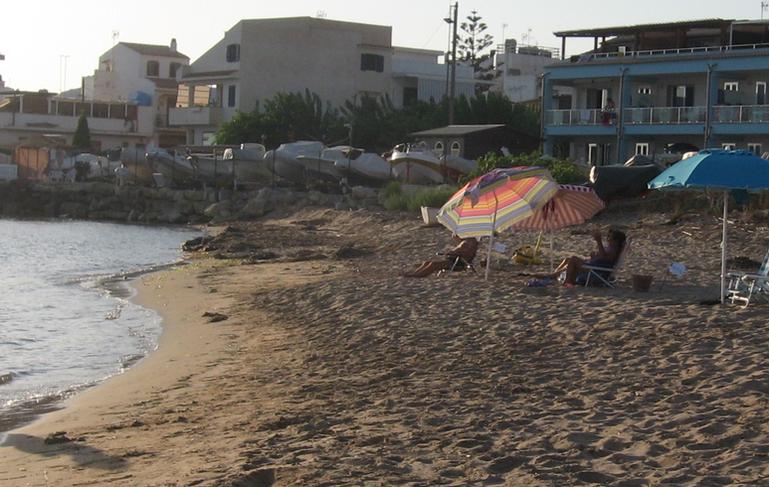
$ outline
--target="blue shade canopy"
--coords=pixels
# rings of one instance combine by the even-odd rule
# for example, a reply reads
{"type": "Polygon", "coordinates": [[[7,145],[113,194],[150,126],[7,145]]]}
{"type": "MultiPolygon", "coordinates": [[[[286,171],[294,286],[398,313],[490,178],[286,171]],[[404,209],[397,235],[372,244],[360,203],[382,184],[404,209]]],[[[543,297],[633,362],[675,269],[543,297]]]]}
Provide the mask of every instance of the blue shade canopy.
{"type": "Polygon", "coordinates": [[[649,182],[648,187],[652,189],[674,188],[679,189],[691,188],[740,189],[751,191],[769,190],[769,161],[763,159],[750,152],[739,150],[728,150],[706,149],[687,159],[678,162],[649,182]]]}

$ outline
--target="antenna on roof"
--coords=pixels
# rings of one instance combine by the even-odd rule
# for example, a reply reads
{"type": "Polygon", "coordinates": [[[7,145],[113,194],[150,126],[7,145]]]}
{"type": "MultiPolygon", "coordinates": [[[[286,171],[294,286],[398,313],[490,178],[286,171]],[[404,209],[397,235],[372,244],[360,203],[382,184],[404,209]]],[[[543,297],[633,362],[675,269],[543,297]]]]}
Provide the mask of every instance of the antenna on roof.
{"type": "Polygon", "coordinates": [[[327,18],[327,14],[325,11],[321,10],[320,10],[318,12],[317,10],[316,17],[319,18],[323,19],[327,18]]]}
{"type": "Polygon", "coordinates": [[[111,36],[112,34],[112,42],[114,46],[118,41],[120,33],[116,30],[113,30],[111,36]]]}

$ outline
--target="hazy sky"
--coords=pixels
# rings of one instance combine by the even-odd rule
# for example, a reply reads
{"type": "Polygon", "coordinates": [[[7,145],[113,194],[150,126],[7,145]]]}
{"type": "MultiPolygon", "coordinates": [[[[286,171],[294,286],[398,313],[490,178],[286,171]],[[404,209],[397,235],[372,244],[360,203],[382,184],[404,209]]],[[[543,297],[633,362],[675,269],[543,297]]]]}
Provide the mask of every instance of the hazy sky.
{"type": "MultiPolygon", "coordinates": [[[[81,76],[90,74],[96,68],[98,57],[113,45],[113,33],[118,33],[120,41],[167,45],[172,37],[177,38],[179,51],[189,56],[193,61],[221,38],[224,32],[241,19],[324,15],[329,19],[359,22],[393,26],[393,45],[446,50],[449,26],[441,20],[447,16],[450,2],[446,0],[389,0],[381,1],[319,0],[311,2],[306,0],[261,1],[257,0],[157,0],[109,1],[75,0],[63,1],[7,0],[0,11],[0,53],[7,58],[0,62],[0,74],[8,87],[26,90],[46,89],[57,93],[66,82],[66,88],[79,87],[81,76]]],[[[524,34],[529,36],[529,43],[549,47],[561,47],[551,32],[580,28],[712,18],[761,19],[761,0],[525,0],[459,0],[459,21],[475,9],[483,18],[496,42],[501,44],[503,37],[521,39],[524,34]]],[[[590,48],[592,41],[581,44],[570,39],[566,52],[570,54],[590,48]]]]}

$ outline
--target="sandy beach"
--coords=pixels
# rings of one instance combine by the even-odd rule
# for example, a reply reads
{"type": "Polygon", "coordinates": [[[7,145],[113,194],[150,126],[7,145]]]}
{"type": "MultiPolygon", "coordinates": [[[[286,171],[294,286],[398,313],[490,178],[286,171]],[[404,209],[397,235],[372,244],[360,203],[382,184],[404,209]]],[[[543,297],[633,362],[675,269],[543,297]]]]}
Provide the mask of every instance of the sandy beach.
{"type": "MultiPolygon", "coordinates": [[[[463,485],[559,486],[572,485],[649,486],[769,485],[769,336],[765,304],[746,308],[701,304],[718,296],[721,223],[713,216],[687,213],[671,223],[670,215],[629,208],[602,215],[590,224],[554,233],[557,257],[591,251],[590,229],[620,226],[634,239],[618,289],[526,287],[526,273],[545,269],[516,266],[497,255],[489,282],[465,271],[438,278],[404,279],[398,274],[449,244],[449,234],[440,227],[425,227],[412,216],[364,211],[307,210],[257,222],[234,223],[185,266],[145,276],[138,283],[138,302],[161,312],[165,328],[157,351],[123,374],[76,396],[62,409],[12,433],[0,450],[0,486],[100,486],[463,485]],[[655,276],[650,293],[634,292],[629,277],[639,273],[655,276]],[[683,279],[665,278],[665,268],[675,260],[689,268],[683,279]],[[215,323],[203,313],[222,314],[215,323]]],[[[769,246],[768,222],[745,221],[734,213],[729,254],[760,261],[769,246]]],[[[503,234],[509,248],[535,242],[533,233],[503,234]]]]}

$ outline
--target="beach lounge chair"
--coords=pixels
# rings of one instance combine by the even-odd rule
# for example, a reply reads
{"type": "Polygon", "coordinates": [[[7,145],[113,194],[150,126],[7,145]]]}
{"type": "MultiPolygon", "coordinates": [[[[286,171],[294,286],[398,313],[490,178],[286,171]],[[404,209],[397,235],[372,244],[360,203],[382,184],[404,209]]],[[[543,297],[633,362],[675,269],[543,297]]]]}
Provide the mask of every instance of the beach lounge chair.
{"type": "Polygon", "coordinates": [[[623,267],[631,245],[631,239],[627,238],[614,266],[612,268],[587,265],[583,265],[583,268],[587,270],[587,274],[585,282],[585,287],[591,286],[604,286],[613,288],[616,287],[616,275],[623,267]]]}
{"type": "Polygon", "coordinates": [[[765,301],[769,301],[769,252],[768,250],[756,274],[737,272],[731,272],[726,275],[730,280],[727,294],[732,304],[739,302],[743,303],[746,308],[754,297],[759,297],[765,301]]]}

